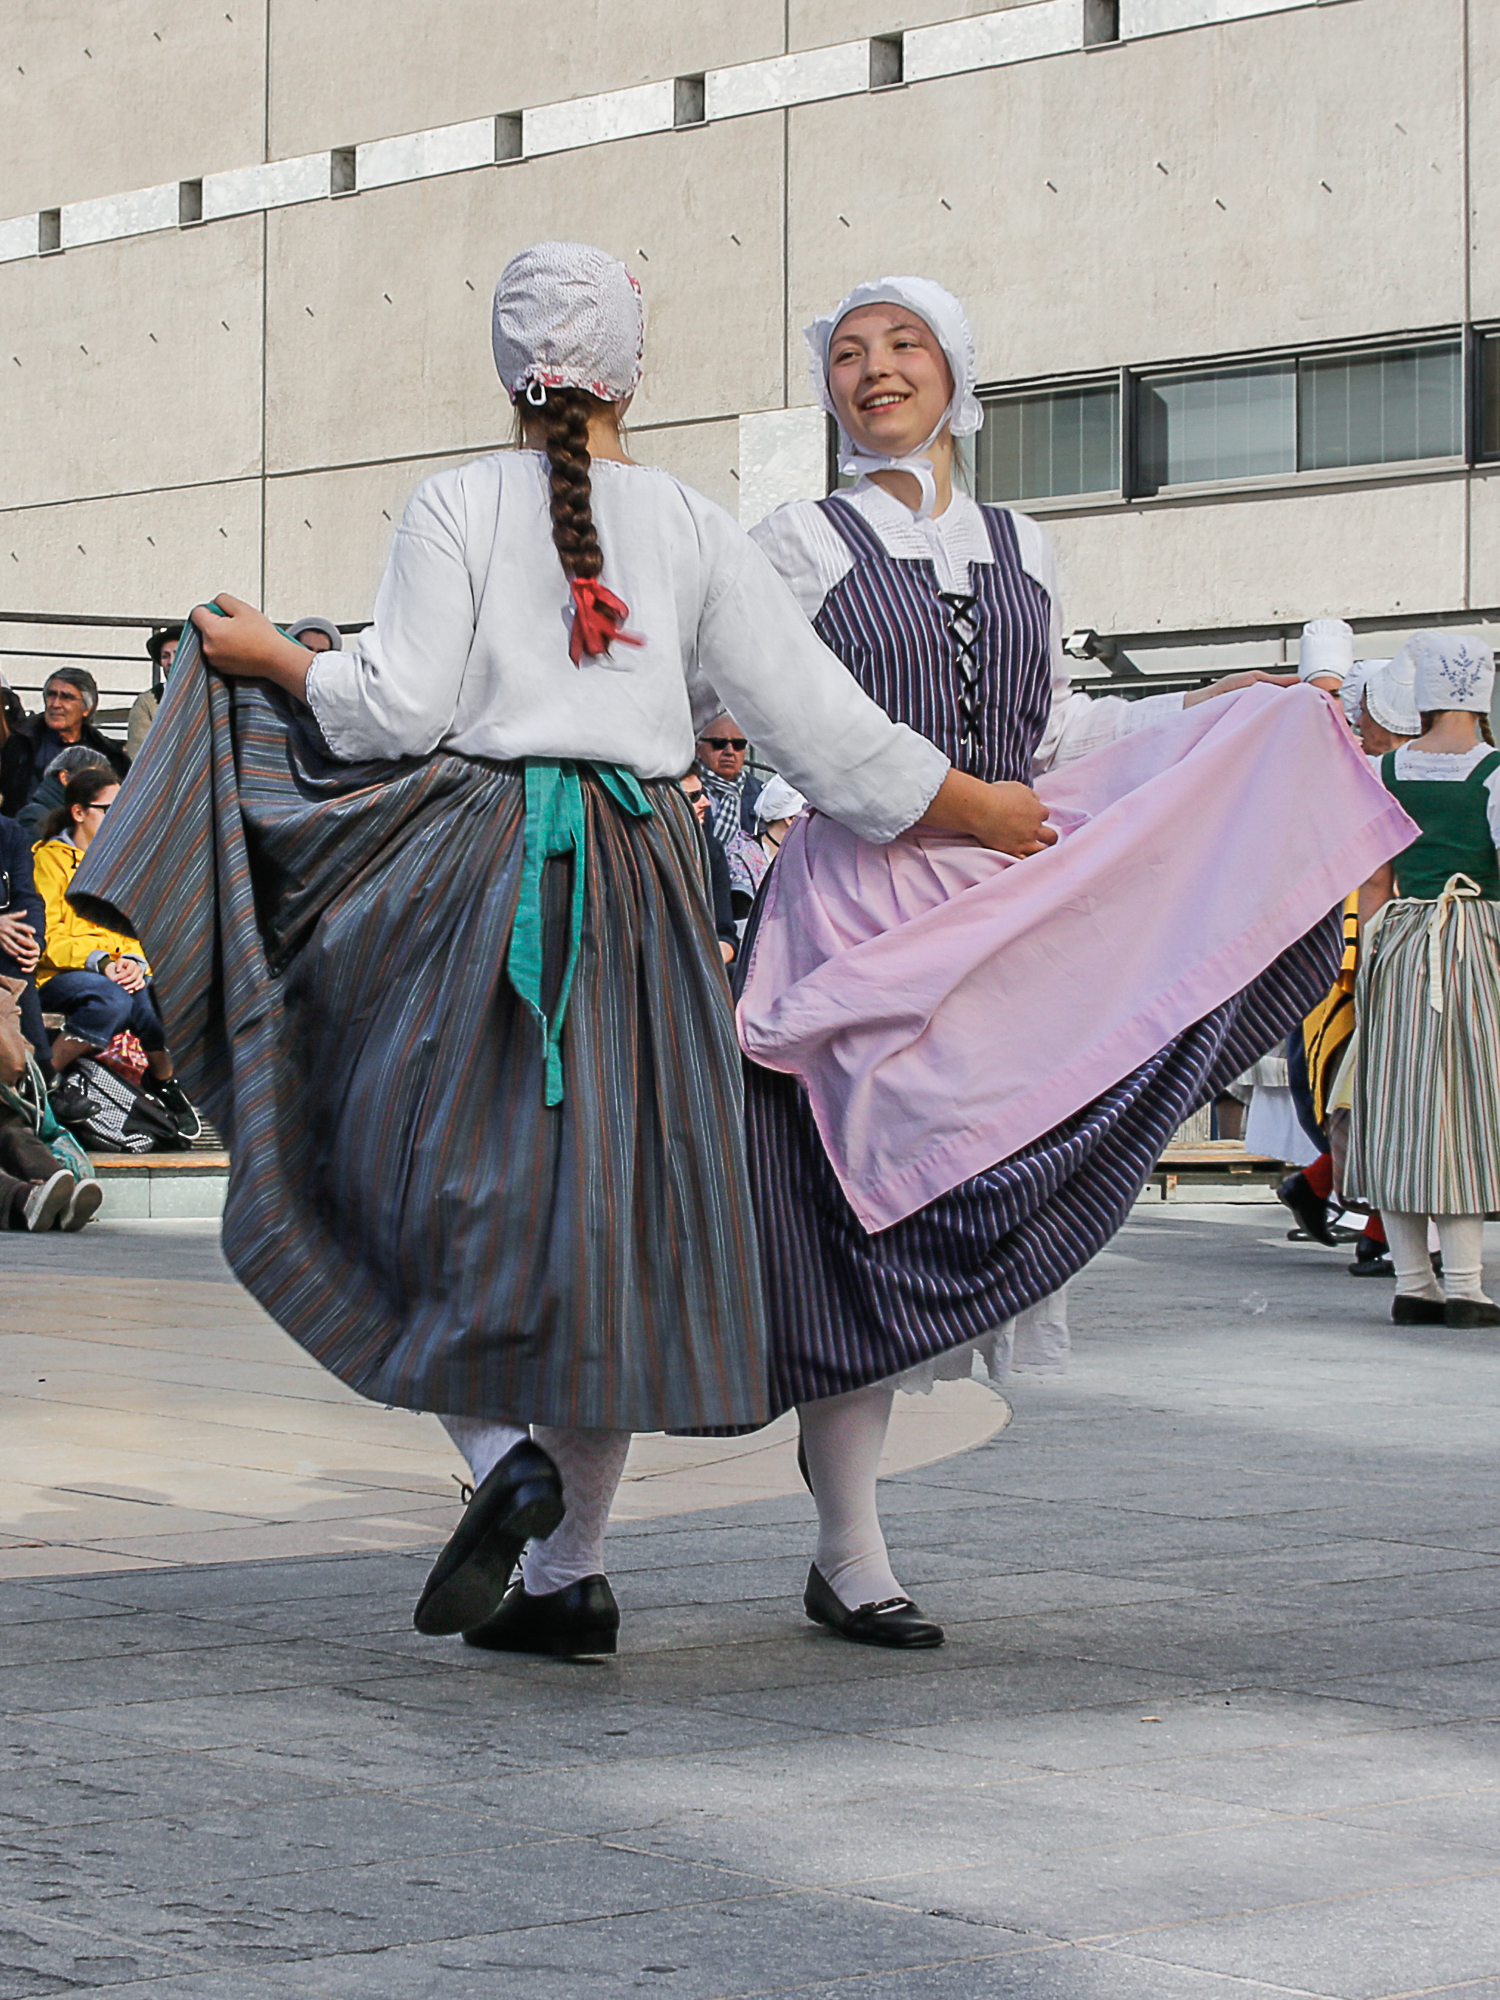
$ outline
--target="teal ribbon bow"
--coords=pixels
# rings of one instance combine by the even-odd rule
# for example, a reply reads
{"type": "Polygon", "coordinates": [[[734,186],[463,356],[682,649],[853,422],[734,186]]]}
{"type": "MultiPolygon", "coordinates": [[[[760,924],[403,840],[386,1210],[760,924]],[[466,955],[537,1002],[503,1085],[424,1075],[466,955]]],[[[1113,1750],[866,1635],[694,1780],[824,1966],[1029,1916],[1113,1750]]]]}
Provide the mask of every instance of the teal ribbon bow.
{"type": "Polygon", "coordinates": [[[587,838],[581,771],[589,772],[623,811],[635,818],[651,817],[654,808],[634,773],[615,765],[543,758],[524,759],[525,809],[523,866],[519,901],[509,945],[507,971],[512,987],[543,1029],[546,1103],[549,1108],[560,1104],[564,1096],[560,1042],[581,944],[586,896],[587,838]],[[543,1006],[544,923],[541,887],[546,861],[572,853],[574,859],[568,952],[551,1016],[543,1006]]]}

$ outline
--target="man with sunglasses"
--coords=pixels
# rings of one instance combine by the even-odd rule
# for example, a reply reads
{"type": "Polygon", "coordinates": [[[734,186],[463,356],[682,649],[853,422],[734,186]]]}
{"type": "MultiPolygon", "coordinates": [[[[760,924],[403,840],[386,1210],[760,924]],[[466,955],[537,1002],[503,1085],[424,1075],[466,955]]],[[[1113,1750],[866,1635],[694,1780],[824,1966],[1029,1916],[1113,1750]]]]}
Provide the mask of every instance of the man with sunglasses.
{"type": "Polygon", "coordinates": [[[696,745],[697,764],[710,800],[710,814],[713,830],[727,854],[732,850],[736,833],[755,835],[755,805],[764,786],[745,770],[748,740],[728,714],[721,714],[707,724],[696,745]]]}

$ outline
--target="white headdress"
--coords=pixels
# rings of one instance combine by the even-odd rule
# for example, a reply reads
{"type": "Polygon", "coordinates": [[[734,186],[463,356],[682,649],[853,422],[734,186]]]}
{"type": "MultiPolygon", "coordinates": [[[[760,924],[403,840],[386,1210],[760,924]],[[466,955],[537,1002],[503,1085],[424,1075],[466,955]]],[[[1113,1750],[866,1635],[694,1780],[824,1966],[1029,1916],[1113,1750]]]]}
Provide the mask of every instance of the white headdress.
{"type": "Polygon", "coordinates": [[[492,343],[497,372],[514,402],[524,394],[532,404],[544,404],[548,387],[575,387],[611,403],[632,394],[641,377],[644,319],[640,287],[621,261],[590,245],[556,241],[534,244],[507,263],[494,293],[492,343]]]}
{"type": "Polygon", "coordinates": [[[1318,677],[1336,677],[1341,681],[1352,671],[1354,664],[1354,636],[1351,627],[1342,619],[1320,618],[1308,622],[1303,627],[1299,650],[1298,673],[1303,682],[1318,677]]]}
{"type": "Polygon", "coordinates": [[[1415,633],[1397,659],[1410,658],[1416,706],[1419,712],[1458,710],[1489,714],[1495,679],[1494,655],[1488,644],[1473,635],[1436,630],[1415,633]]]}
{"type": "Polygon", "coordinates": [[[771,778],[761,790],[755,805],[756,817],[759,823],[769,825],[779,820],[795,818],[806,806],[806,798],[783,778],[777,775],[771,778]]]}
{"type": "Polygon", "coordinates": [[[854,288],[829,315],[821,316],[804,329],[812,386],[823,409],[837,417],[828,384],[828,355],[837,326],[852,312],[869,305],[899,305],[914,313],[930,329],[947,359],[953,378],[953,395],[943,416],[923,445],[905,456],[880,456],[859,449],[839,427],[840,470],[852,477],[878,470],[910,471],[918,479],[922,497],[918,518],[930,517],[936,500],[932,462],[926,454],[946,424],[956,439],[972,435],[983,426],[983,410],[975,391],[977,364],[972,330],[959,300],[936,282],[920,277],[898,276],[863,282],[854,288]]]}
{"type": "Polygon", "coordinates": [[[1339,698],[1347,721],[1352,728],[1358,722],[1365,686],[1372,673],[1387,664],[1384,660],[1357,660],[1344,679],[1339,690],[1339,698]]]}
{"type": "Polygon", "coordinates": [[[1408,648],[1390,660],[1370,663],[1363,689],[1363,702],[1370,719],[1393,735],[1413,738],[1421,733],[1421,719],[1414,688],[1414,668],[1408,648]]]}

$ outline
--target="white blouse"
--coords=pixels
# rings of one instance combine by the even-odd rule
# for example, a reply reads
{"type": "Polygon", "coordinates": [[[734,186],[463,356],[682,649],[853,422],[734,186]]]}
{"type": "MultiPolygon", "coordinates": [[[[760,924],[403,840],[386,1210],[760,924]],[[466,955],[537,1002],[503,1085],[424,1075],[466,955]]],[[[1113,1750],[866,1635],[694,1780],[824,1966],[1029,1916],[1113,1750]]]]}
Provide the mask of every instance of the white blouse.
{"type": "MultiPolygon", "coordinates": [[[[1162,694],[1131,702],[1114,695],[1096,699],[1074,690],[1064,652],[1055,560],[1049,540],[1035,519],[1010,510],[1022,566],[1049,596],[1053,707],[1032,764],[1037,774],[1057,767],[1182,708],[1182,694],[1162,694]]],[[[994,561],[993,547],[979,505],[957,490],[942,515],[924,520],[879,485],[865,478],[839,496],[856,508],[893,558],[933,560],[942,590],[968,592],[970,565],[994,561]]],[[[816,502],[802,501],[784,504],[751,530],[751,536],[788,583],[809,621],[815,618],[828,594],[854,568],[854,554],[816,502]]]]}
{"type": "Polygon", "coordinates": [[[534,451],[505,451],[435,474],[415,491],[398,526],[370,626],[344,649],[318,654],[308,674],[307,699],[333,752],[349,760],[426,756],[439,749],[499,760],[558,757],[619,763],[644,779],[677,777],[692,763],[696,733],[726,705],[780,771],[822,810],[867,840],[886,841],[919,819],[950,767],[935,745],[884,715],[816,637],[780,577],[726,512],[661,470],[600,460],[592,462],[593,516],[604,556],[603,582],[630,607],[624,628],[643,640],[574,666],[569,657],[572,599],[551,538],[545,461],[534,451]]]}

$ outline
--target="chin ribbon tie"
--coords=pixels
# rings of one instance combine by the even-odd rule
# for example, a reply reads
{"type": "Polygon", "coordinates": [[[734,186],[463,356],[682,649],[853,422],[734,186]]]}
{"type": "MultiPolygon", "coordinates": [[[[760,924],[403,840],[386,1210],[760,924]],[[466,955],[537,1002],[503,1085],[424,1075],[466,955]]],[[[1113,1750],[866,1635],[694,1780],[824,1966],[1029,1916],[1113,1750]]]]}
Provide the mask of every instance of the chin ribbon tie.
{"type": "Polygon", "coordinates": [[[638,647],[644,644],[643,636],[624,631],[623,622],[629,615],[627,606],[598,580],[573,578],[571,584],[574,614],[569,646],[570,656],[576,667],[585,655],[592,657],[607,653],[612,643],[619,642],[638,647]]]}

